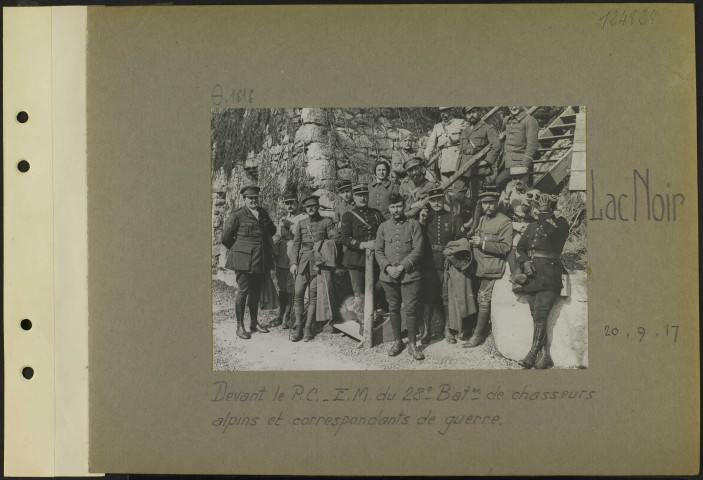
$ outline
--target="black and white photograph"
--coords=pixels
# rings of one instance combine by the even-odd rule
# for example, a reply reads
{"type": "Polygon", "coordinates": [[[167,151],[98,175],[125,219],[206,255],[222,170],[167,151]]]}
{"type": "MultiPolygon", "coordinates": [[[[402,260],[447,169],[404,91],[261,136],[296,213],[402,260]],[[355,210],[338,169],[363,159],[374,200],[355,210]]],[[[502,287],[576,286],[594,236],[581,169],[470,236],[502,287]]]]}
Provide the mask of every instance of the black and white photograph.
{"type": "Polygon", "coordinates": [[[212,211],[212,309],[213,371],[581,369],[588,366],[586,167],[586,108],[582,106],[466,106],[379,108],[216,108],[211,111],[212,211]]]}

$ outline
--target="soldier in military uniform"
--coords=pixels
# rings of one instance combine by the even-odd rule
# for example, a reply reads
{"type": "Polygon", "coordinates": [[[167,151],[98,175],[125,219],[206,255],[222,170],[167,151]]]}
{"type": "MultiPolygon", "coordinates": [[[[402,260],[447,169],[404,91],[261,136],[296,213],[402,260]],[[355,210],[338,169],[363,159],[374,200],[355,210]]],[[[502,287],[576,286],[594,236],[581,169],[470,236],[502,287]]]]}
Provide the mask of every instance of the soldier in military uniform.
{"type": "MultiPolygon", "coordinates": [[[[429,161],[433,154],[439,153],[439,158],[438,163],[440,176],[436,178],[439,182],[445,180],[452,176],[457,170],[459,161],[459,149],[461,132],[465,129],[466,123],[462,118],[456,118],[456,109],[453,107],[439,107],[440,114],[442,121],[435,125],[428,139],[425,150],[425,156],[429,161]]],[[[450,199],[454,204],[458,204],[462,198],[463,182],[459,181],[450,186],[447,192],[450,199]]]]}
{"type": "Polygon", "coordinates": [[[391,179],[398,187],[407,177],[407,173],[404,167],[405,162],[411,158],[418,155],[413,146],[415,139],[414,135],[408,131],[401,131],[398,143],[399,148],[392,151],[391,166],[391,179]]]}
{"type": "MultiPolygon", "coordinates": [[[[516,258],[516,249],[518,242],[529,223],[535,220],[532,214],[533,209],[528,199],[528,193],[531,198],[540,193],[539,190],[534,189],[525,193],[525,187],[521,180],[509,183],[508,188],[501,193],[498,205],[498,210],[510,218],[513,226],[513,246],[509,254],[507,259],[511,274],[510,280],[513,284],[513,290],[516,294],[522,291],[522,284],[526,282],[526,277],[522,273],[516,258]]],[[[524,167],[513,167],[512,169],[524,167]]]]}
{"type": "Polygon", "coordinates": [[[408,174],[408,177],[401,184],[399,191],[404,200],[406,208],[406,214],[412,213],[411,217],[416,216],[419,209],[419,202],[427,196],[427,192],[436,185],[428,180],[425,175],[425,163],[423,157],[415,156],[406,161],[404,167],[408,174]]]}
{"type": "Polygon", "coordinates": [[[385,160],[377,160],[374,166],[375,177],[368,187],[369,193],[369,198],[368,203],[369,207],[377,210],[381,212],[385,219],[389,218],[390,214],[388,208],[388,200],[390,195],[397,187],[389,180],[390,166],[385,160]]]}
{"type": "Polygon", "coordinates": [[[545,346],[547,331],[547,321],[550,310],[559,296],[562,286],[561,276],[563,269],[561,261],[561,254],[569,233],[569,222],[562,217],[556,217],[553,212],[556,199],[545,194],[539,194],[536,201],[537,221],[528,225],[517,246],[517,258],[527,276],[527,280],[523,287],[533,317],[534,327],[532,347],[524,359],[518,363],[525,368],[548,369],[553,363],[545,346]]]}
{"type": "Polygon", "coordinates": [[[481,183],[489,184],[495,179],[494,172],[495,165],[502,146],[499,136],[494,127],[481,120],[479,107],[471,106],[463,109],[466,119],[467,127],[461,132],[460,141],[460,150],[459,169],[463,166],[474,156],[488,146],[489,149],[485,156],[478,164],[471,168],[466,176],[467,180],[467,199],[463,205],[464,209],[472,214],[474,221],[474,228],[476,228],[481,214],[481,205],[476,201],[481,190],[481,183]]]}
{"type": "Polygon", "coordinates": [[[389,306],[391,323],[395,342],[389,352],[390,357],[398,355],[404,347],[401,337],[401,303],[405,309],[408,334],[408,351],[415,360],[424,360],[424,355],[416,348],[417,318],[418,298],[421,286],[421,278],[419,268],[422,257],[424,240],[421,226],[416,220],[407,218],[404,213],[404,203],[401,194],[393,192],[389,200],[389,207],[392,217],[380,225],[377,233],[375,255],[381,271],[380,276],[389,306]]]}
{"type": "Polygon", "coordinates": [[[293,234],[293,226],[307,215],[298,212],[298,203],[296,194],[287,194],[283,196],[286,215],[281,218],[278,224],[278,229],[273,238],[275,256],[276,270],[279,292],[279,302],[280,308],[278,318],[269,325],[274,326],[282,325],[282,328],[286,329],[290,328],[291,322],[290,323],[294,290],[294,279],[290,271],[290,250],[292,246],[293,234]]]}
{"type": "Polygon", "coordinates": [[[304,338],[306,342],[313,339],[312,327],[316,317],[317,295],[318,287],[317,276],[320,270],[316,263],[314,251],[315,245],[324,240],[335,240],[336,234],[336,225],[330,217],[322,217],[319,213],[319,197],[313,195],[306,198],[302,202],[308,217],[301,220],[295,225],[293,230],[294,236],[291,251],[291,261],[290,272],[295,278],[294,311],[295,316],[294,333],[291,340],[295,342],[302,340],[304,331],[304,338]],[[309,296],[307,319],[303,321],[305,291],[308,290],[309,296]]]}
{"type": "Polygon", "coordinates": [[[341,223],[344,213],[354,208],[354,204],[352,196],[352,182],[349,180],[339,180],[336,184],[337,192],[339,196],[339,200],[335,207],[334,214],[334,220],[337,225],[341,227],[341,223]]]}
{"type": "Polygon", "coordinates": [[[430,342],[431,334],[431,326],[434,310],[439,309],[444,322],[444,337],[448,343],[453,344],[457,342],[451,330],[462,331],[461,318],[457,319],[452,318],[455,324],[450,324],[449,311],[449,298],[448,285],[445,277],[447,265],[443,252],[449,242],[457,239],[462,236],[462,219],[459,214],[453,213],[445,201],[445,196],[442,188],[435,188],[428,191],[430,209],[423,226],[423,232],[425,236],[425,248],[421,273],[422,277],[422,291],[421,296],[424,307],[424,330],[420,339],[421,343],[426,344],[430,342]]]}
{"type": "MultiPolygon", "coordinates": [[[[368,206],[368,199],[369,191],[367,185],[362,183],[353,187],[353,196],[355,208],[345,213],[342,219],[341,236],[344,247],[345,247],[342,265],[348,269],[355,298],[355,310],[357,314],[357,319],[363,328],[363,323],[359,314],[362,310],[365,290],[365,275],[366,251],[374,252],[376,235],[379,225],[386,220],[380,211],[368,206]]],[[[374,273],[374,286],[378,277],[377,264],[374,273]]]]}
{"type": "MultiPolygon", "coordinates": [[[[498,176],[496,180],[496,184],[499,190],[503,190],[510,179],[510,168],[520,166],[529,169],[538,151],[539,145],[538,139],[539,127],[537,120],[529,114],[523,107],[515,106],[509,107],[510,114],[503,121],[505,133],[505,137],[503,159],[503,170],[498,176]]],[[[524,182],[529,185],[528,177],[525,174],[524,182]]]]}
{"type": "Polygon", "coordinates": [[[340,265],[343,260],[343,252],[345,249],[341,241],[341,226],[344,213],[353,209],[354,205],[352,191],[352,182],[349,180],[340,180],[336,182],[336,187],[339,198],[335,206],[333,218],[337,227],[337,264],[340,265]]]}
{"type": "Polygon", "coordinates": [[[237,336],[242,339],[250,339],[250,333],[244,328],[244,312],[248,298],[250,318],[250,328],[252,332],[268,333],[268,329],[257,322],[257,317],[263,277],[273,266],[273,244],[271,236],[276,232],[276,227],[265,210],[258,206],[260,188],[256,186],[249,186],[241,189],[240,193],[244,198],[244,206],[237,209],[230,215],[225,223],[220,241],[228,248],[226,263],[226,268],[236,270],[237,290],[235,298],[235,313],[237,324],[237,336]]]}
{"type": "Polygon", "coordinates": [[[472,336],[463,346],[469,348],[478,346],[485,341],[490,317],[490,307],[493,288],[496,280],[503,276],[505,269],[505,260],[512,246],[512,223],[508,217],[497,211],[498,192],[488,191],[478,195],[482,208],[485,213],[481,218],[477,229],[469,241],[473,249],[473,254],[476,261],[476,278],[480,281],[477,296],[479,308],[477,323],[472,336]]]}

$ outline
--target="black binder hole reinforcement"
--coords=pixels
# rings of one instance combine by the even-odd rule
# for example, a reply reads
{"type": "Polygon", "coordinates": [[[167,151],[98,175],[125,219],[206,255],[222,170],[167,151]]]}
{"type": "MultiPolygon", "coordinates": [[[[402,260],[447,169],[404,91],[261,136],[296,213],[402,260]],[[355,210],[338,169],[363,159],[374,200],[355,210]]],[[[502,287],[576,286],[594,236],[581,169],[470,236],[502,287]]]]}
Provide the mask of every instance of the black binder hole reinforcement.
{"type": "Polygon", "coordinates": [[[20,123],[25,123],[27,122],[29,117],[26,111],[20,111],[17,115],[17,121],[20,123]]]}
{"type": "Polygon", "coordinates": [[[32,328],[32,324],[31,320],[27,319],[23,319],[20,323],[21,328],[26,331],[30,330],[32,328]]]}
{"type": "Polygon", "coordinates": [[[17,167],[20,172],[25,173],[30,169],[30,165],[29,162],[25,160],[20,160],[22,161],[18,162],[17,167]]]}
{"type": "Polygon", "coordinates": [[[29,380],[30,379],[33,377],[34,373],[34,371],[32,367],[24,367],[22,370],[22,374],[24,378],[29,380]]]}

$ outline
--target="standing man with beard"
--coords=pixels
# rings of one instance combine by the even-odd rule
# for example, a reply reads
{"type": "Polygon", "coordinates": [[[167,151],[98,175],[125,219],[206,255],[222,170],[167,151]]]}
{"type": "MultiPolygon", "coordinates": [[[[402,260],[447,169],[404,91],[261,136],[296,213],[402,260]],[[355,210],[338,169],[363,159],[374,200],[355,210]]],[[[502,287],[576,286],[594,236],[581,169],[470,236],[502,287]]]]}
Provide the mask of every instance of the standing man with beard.
{"type": "MultiPolygon", "coordinates": [[[[539,144],[538,139],[539,125],[536,119],[527,113],[523,107],[512,105],[509,109],[510,113],[503,121],[505,132],[505,137],[503,159],[503,168],[496,180],[496,185],[499,191],[503,190],[511,177],[510,169],[514,167],[522,167],[529,170],[538,150],[539,144]]],[[[522,180],[527,186],[531,186],[528,175],[524,174],[522,180]]]]}
{"type": "MultiPolygon", "coordinates": [[[[457,171],[459,160],[459,149],[461,132],[466,126],[466,122],[462,119],[456,117],[456,109],[453,107],[440,107],[439,110],[442,121],[434,126],[426,145],[425,152],[425,156],[429,161],[433,154],[439,152],[439,158],[438,163],[440,176],[436,177],[439,181],[444,181],[453,175],[457,171]]],[[[458,181],[448,188],[447,195],[457,211],[461,200],[463,196],[464,185],[462,181],[458,181]]]]}
{"type": "Polygon", "coordinates": [[[484,214],[481,218],[477,229],[469,241],[473,249],[473,254],[476,261],[476,278],[480,281],[477,296],[479,308],[477,323],[472,336],[463,346],[470,348],[479,346],[485,341],[490,317],[490,309],[492,294],[495,282],[504,275],[506,258],[512,247],[512,223],[508,217],[497,211],[498,192],[483,192],[479,197],[484,214]]]}
{"type": "MultiPolygon", "coordinates": [[[[366,184],[359,184],[353,187],[353,196],[355,207],[345,213],[342,219],[341,234],[342,242],[345,248],[342,265],[348,269],[355,298],[354,305],[354,310],[361,327],[360,332],[363,336],[363,305],[365,289],[365,275],[366,251],[374,252],[376,235],[379,225],[386,220],[380,211],[368,206],[369,191],[366,184]]],[[[378,265],[374,264],[374,286],[378,279],[379,274],[377,269],[378,265]]]]}
{"type": "Polygon", "coordinates": [[[295,342],[299,341],[304,337],[306,342],[313,339],[312,329],[316,316],[319,266],[317,266],[313,248],[316,243],[325,240],[334,240],[336,236],[336,227],[334,221],[330,218],[319,215],[319,197],[313,195],[306,198],[302,202],[308,217],[301,220],[294,226],[293,232],[294,236],[291,251],[291,262],[290,271],[295,279],[294,312],[295,316],[294,332],[291,340],[295,342]],[[307,318],[304,322],[304,301],[306,290],[310,291],[307,314],[307,318]]]}
{"type": "Polygon", "coordinates": [[[226,261],[226,268],[236,271],[237,289],[235,300],[235,312],[237,324],[236,335],[242,339],[251,339],[251,334],[244,328],[244,312],[248,299],[250,318],[250,328],[252,332],[268,333],[268,328],[258,324],[257,317],[263,277],[273,266],[273,244],[271,236],[276,232],[276,227],[265,210],[258,206],[260,188],[256,186],[248,186],[241,189],[240,193],[244,198],[244,206],[235,210],[228,218],[224,226],[220,242],[229,249],[226,261]]]}
{"type": "Polygon", "coordinates": [[[283,330],[290,328],[291,322],[290,323],[294,290],[294,279],[290,271],[290,258],[293,236],[293,228],[301,219],[305,218],[305,214],[299,213],[297,197],[295,194],[287,194],[283,196],[286,215],[281,218],[278,224],[278,230],[273,238],[276,266],[276,270],[279,292],[279,302],[280,308],[278,318],[269,325],[274,326],[282,325],[283,330]]]}
{"type": "Polygon", "coordinates": [[[390,170],[390,165],[384,160],[377,160],[374,166],[375,178],[368,187],[369,191],[369,199],[368,203],[369,207],[377,210],[381,212],[385,219],[390,218],[390,213],[388,207],[388,203],[390,195],[396,188],[389,178],[390,170]]]}
{"type": "Polygon", "coordinates": [[[399,192],[403,198],[408,212],[414,208],[416,209],[419,207],[418,202],[426,197],[429,190],[435,185],[425,177],[425,163],[423,157],[415,156],[406,161],[404,167],[409,177],[400,185],[399,192]]]}
{"type": "Polygon", "coordinates": [[[446,273],[447,267],[445,257],[443,253],[449,242],[457,239],[462,236],[462,219],[460,215],[453,213],[445,202],[445,195],[441,188],[434,188],[429,191],[429,213],[422,231],[425,236],[425,247],[422,268],[422,302],[424,306],[424,330],[420,340],[423,345],[429,343],[431,338],[431,326],[434,310],[439,310],[444,322],[444,337],[448,343],[453,344],[457,343],[451,329],[462,332],[462,318],[449,318],[449,294],[446,273]]]}
{"type": "Polygon", "coordinates": [[[390,219],[381,224],[377,231],[375,256],[380,268],[380,276],[389,306],[391,323],[395,342],[389,352],[390,357],[398,355],[404,348],[401,336],[401,303],[405,309],[408,334],[408,351],[415,360],[424,360],[424,355],[416,348],[417,318],[417,310],[421,279],[420,272],[418,268],[421,261],[424,241],[420,224],[416,220],[407,218],[404,213],[404,202],[401,194],[393,193],[389,200],[390,219]]]}
{"type": "Polygon", "coordinates": [[[501,149],[501,142],[498,134],[494,127],[481,120],[479,107],[471,106],[463,109],[468,126],[461,132],[460,143],[460,153],[459,168],[465,165],[475,155],[482,151],[487,146],[491,147],[484,158],[465,175],[468,181],[467,200],[462,207],[474,217],[474,229],[477,225],[481,214],[481,207],[477,200],[479,192],[483,190],[480,183],[486,184],[495,179],[494,168],[501,149]]]}
{"type": "Polygon", "coordinates": [[[537,211],[537,220],[527,226],[517,246],[517,259],[524,271],[527,279],[523,286],[533,319],[534,326],[532,347],[524,359],[518,363],[525,368],[547,369],[554,365],[545,346],[547,331],[547,321],[550,310],[559,296],[562,286],[561,276],[563,269],[561,261],[561,254],[569,233],[569,222],[564,218],[555,216],[553,210],[557,200],[540,192],[532,202],[537,211]]]}

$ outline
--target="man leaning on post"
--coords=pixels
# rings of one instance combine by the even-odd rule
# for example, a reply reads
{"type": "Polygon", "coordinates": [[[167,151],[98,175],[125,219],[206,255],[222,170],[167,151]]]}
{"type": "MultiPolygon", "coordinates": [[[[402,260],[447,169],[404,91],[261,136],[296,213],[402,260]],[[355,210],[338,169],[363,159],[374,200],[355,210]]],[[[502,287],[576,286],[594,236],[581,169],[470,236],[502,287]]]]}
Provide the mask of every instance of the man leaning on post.
{"type": "Polygon", "coordinates": [[[389,207],[391,218],[380,225],[375,242],[375,256],[380,268],[380,276],[389,306],[391,323],[394,339],[394,343],[389,352],[390,357],[398,355],[404,347],[401,337],[401,304],[404,304],[408,334],[408,352],[415,360],[424,360],[424,355],[416,347],[418,300],[421,281],[419,267],[422,257],[424,241],[420,224],[415,219],[409,219],[405,216],[403,196],[394,192],[389,199],[389,207]]]}
{"type": "Polygon", "coordinates": [[[258,206],[260,188],[256,186],[248,186],[241,189],[240,193],[244,198],[244,206],[237,209],[226,220],[221,239],[222,243],[229,249],[226,262],[226,268],[236,270],[237,290],[235,298],[235,313],[237,324],[236,335],[242,339],[250,339],[251,335],[244,326],[244,313],[248,298],[250,318],[250,328],[252,332],[268,333],[268,328],[258,324],[257,317],[263,277],[273,266],[273,247],[272,236],[277,231],[266,210],[258,206]]]}

